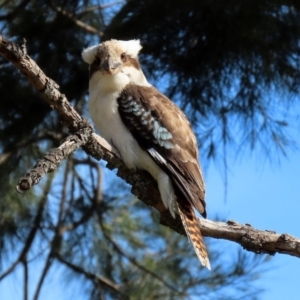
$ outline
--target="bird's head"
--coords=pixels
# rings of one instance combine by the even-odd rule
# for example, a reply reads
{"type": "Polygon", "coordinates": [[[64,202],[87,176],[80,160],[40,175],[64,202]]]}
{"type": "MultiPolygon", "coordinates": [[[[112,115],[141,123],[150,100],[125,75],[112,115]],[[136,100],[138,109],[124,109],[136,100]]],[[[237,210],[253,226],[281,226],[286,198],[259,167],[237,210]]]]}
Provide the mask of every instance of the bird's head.
{"type": "Polygon", "coordinates": [[[121,40],[110,40],[83,50],[82,55],[82,59],[90,65],[90,80],[94,75],[95,73],[102,77],[105,76],[114,76],[120,73],[129,77],[129,82],[131,82],[142,85],[149,85],[142,72],[138,59],[138,53],[142,47],[139,40],[119,41],[121,40]]]}

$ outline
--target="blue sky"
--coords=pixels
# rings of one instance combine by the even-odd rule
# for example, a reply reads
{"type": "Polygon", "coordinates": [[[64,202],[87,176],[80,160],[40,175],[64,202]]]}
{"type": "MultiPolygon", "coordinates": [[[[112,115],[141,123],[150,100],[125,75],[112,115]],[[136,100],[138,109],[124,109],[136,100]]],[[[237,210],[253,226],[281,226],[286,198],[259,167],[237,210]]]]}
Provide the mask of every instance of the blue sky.
{"type": "MultiPolygon", "coordinates": [[[[299,177],[300,163],[299,152],[294,152],[289,154],[286,158],[282,158],[280,164],[273,165],[271,162],[262,163],[262,159],[255,157],[250,158],[245,157],[238,162],[229,161],[230,171],[229,170],[227,198],[225,203],[224,198],[224,181],[218,169],[211,165],[206,172],[207,194],[207,200],[208,210],[210,214],[226,217],[227,220],[234,220],[242,224],[249,223],[255,228],[263,230],[273,230],[279,233],[286,233],[300,238],[299,214],[300,210],[300,184],[299,177]]],[[[294,300],[299,299],[300,267],[300,262],[299,258],[294,257],[282,254],[276,254],[267,266],[269,270],[259,279],[258,284],[267,291],[262,294],[261,299],[266,300],[278,300],[285,299],[294,300]]]]}

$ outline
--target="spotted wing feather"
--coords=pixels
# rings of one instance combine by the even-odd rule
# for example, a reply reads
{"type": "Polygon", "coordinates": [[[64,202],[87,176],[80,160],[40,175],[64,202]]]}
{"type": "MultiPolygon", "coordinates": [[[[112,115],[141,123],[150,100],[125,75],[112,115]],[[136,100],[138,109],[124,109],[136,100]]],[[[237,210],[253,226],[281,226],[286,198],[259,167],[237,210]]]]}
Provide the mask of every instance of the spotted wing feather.
{"type": "Polygon", "coordinates": [[[148,87],[129,84],[124,89],[118,99],[119,111],[121,117],[123,121],[138,142],[141,148],[144,149],[169,176],[178,192],[180,194],[206,218],[204,195],[205,196],[204,182],[198,159],[198,149],[196,139],[185,115],[175,104],[153,87],[148,87]]]}

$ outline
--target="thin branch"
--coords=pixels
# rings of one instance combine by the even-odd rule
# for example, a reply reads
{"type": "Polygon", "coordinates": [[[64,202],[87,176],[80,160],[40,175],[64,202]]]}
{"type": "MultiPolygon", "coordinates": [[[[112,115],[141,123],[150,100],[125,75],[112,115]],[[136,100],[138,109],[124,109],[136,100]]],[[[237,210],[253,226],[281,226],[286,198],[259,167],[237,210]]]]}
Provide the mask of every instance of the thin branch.
{"type": "MultiPolygon", "coordinates": [[[[86,153],[97,159],[103,159],[108,162],[107,167],[111,169],[118,168],[117,175],[124,179],[128,183],[132,185],[132,193],[147,205],[151,206],[158,210],[160,214],[160,223],[171,228],[181,234],[185,234],[179,218],[174,219],[165,208],[160,198],[156,183],[150,175],[146,172],[129,170],[120,159],[118,153],[102,138],[92,132],[87,139],[86,145],[81,146],[86,153]]],[[[27,55],[26,48],[24,43],[20,46],[5,39],[0,34],[0,54],[14,64],[27,78],[32,85],[40,94],[43,99],[60,114],[66,126],[73,132],[82,129],[83,118],[74,110],[64,95],[60,93],[59,87],[52,79],[48,78],[32,59],[27,55]]],[[[201,230],[205,236],[209,236],[234,241],[242,245],[245,249],[258,253],[266,253],[273,254],[277,252],[300,257],[300,240],[285,234],[280,235],[269,231],[261,231],[246,225],[241,225],[234,222],[230,223],[215,222],[201,219],[201,230]]]]}
{"type": "Polygon", "coordinates": [[[91,127],[87,126],[77,132],[76,135],[70,135],[60,147],[51,150],[40,160],[36,164],[32,170],[23,177],[20,180],[16,188],[19,193],[23,193],[25,191],[29,189],[34,185],[38,184],[42,178],[44,176],[48,173],[52,172],[57,169],[61,162],[80,147],[85,144],[89,138],[92,131],[91,127]]]}
{"type": "Polygon", "coordinates": [[[52,264],[53,260],[54,254],[59,252],[60,247],[63,234],[61,230],[60,229],[64,211],[65,207],[65,202],[67,197],[66,193],[67,189],[68,176],[69,172],[69,164],[67,164],[65,170],[63,187],[62,188],[61,198],[57,217],[57,221],[54,230],[55,233],[53,238],[51,242],[51,246],[41,275],[34,295],[33,300],[38,300],[40,292],[46,276],[52,264]]]}
{"type": "MultiPolygon", "coordinates": [[[[20,142],[15,146],[20,149],[20,148],[25,147],[30,144],[35,143],[41,140],[46,140],[46,139],[54,141],[57,141],[62,139],[62,134],[51,131],[48,131],[43,134],[36,137],[28,137],[27,139],[20,142]]],[[[9,152],[4,152],[0,154],[0,165],[3,164],[5,164],[8,160],[13,154],[13,151],[9,152]]]]}
{"type": "Polygon", "coordinates": [[[144,272],[149,274],[154,278],[155,278],[162,283],[168,288],[173,291],[179,295],[183,294],[175,288],[175,287],[171,285],[163,278],[154,272],[148,269],[142,265],[137,262],[136,259],[126,254],[116,242],[107,234],[100,217],[98,213],[98,222],[102,230],[103,234],[105,238],[113,247],[119,254],[127,259],[135,266],[140,269],[144,272]]]}
{"type": "MultiPolygon", "coordinates": [[[[39,280],[37,286],[33,299],[34,300],[38,300],[41,289],[47,274],[53,262],[53,260],[54,254],[58,252],[60,247],[62,237],[62,233],[60,231],[61,218],[62,218],[64,208],[64,204],[65,198],[63,193],[62,196],[60,206],[58,213],[58,219],[55,228],[55,233],[53,238],[51,242],[51,246],[43,269],[39,280]]],[[[67,176],[65,176],[65,180],[67,180],[67,176]]]]}
{"type": "Polygon", "coordinates": [[[24,258],[22,262],[24,270],[24,300],[28,300],[28,280],[29,282],[28,273],[28,263],[27,258],[24,258]]]}
{"type": "MultiPolygon", "coordinates": [[[[80,164],[84,163],[84,164],[88,163],[98,171],[98,184],[96,189],[94,189],[94,196],[92,200],[92,205],[88,208],[85,211],[81,218],[71,223],[64,225],[60,227],[60,233],[62,234],[67,231],[71,231],[75,229],[90,219],[98,206],[101,203],[102,199],[102,173],[101,166],[97,163],[89,158],[84,160],[79,161],[75,159],[75,164],[80,164]]],[[[79,180],[80,187],[81,187],[83,183],[82,183],[80,178],[78,178],[79,180]]],[[[84,191],[87,193],[88,195],[88,191],[84,191]]],[[[84,185],[82,188],[85,189],[84,185]]],[[[92,179],[92,174],[91,177],[92,179]]]]}
{"type": "Polygon", "coordinates": [[[102,202],[102,177],[103,177],[101,165],[98,163],[92,160],[91,159],[89,156],[87,159],[81,160],[74,159],[74,163],[77,165],[83,164],[86,165],[86,164],[90,165],[90,174],[91,182],[93,183],[93,187],[92,188],[94,192],[94,195],[96,203],[98,204],[102,202]],[[96,169],[98,176],[97,175],[97,180],[96,182],[94,176],[93,172],[93,168],[96,169]]]}
{"type": "Polygon", "coordinates": [[[91,34],[96,34],[100,36],[103,36],[103,32],[102,32],[91,26],[79,20],[71,13],[66,11],[60,7],[52,5],[51,4],[51,8],[55,10],[58,13],[66,17],[77,25],[77,26],[91,34]]]}
{"type": "Polygon", "coordinates": [[[37,286],[33,299],[34,300],[38,300],[41,289],[45,278],[48,272],[53,261],[52,250],[53,249],[51,249],[47,257],[42,273],[38,283],[37,286]]]}
{"type": "Polygon", "coordinates": [[[74,178],[76,178],[79,185],[79,187],[81,190],[82,194],[85,194],[88,200],[89,199],[90,201],[94,200],[91,198],[93,197],[92,193],[87,187],[87,183],[82,177],[77,170],[74,169],[74,178]]]}
{"type": "Polygon", "coordinates": [[[52,177],[53,176],[49,177],[47,182],[44,188],[43,195],[40,202],[38,206],[37,212],[30,232],[29,233],[24,246],[19,256],[16,260],[5,272],[0,275],[0,281],[12,272],[19,263],[23,261],[26,257],[36,235],[36,234],[40,227],[39,227],[43,214],[47,200],[49,191],[50,191],[52,181],[52,177]]]}
{"type": "Polygon", "coordinates": [[[66,164],[64,176],[62,188],[60,205],[59,208],[59,213],[58,218],[57,227],[61,225],[63,219],[63,215],[65,211],[65,206],[67,199],[67,188],[68,184],[69,172],[71,167],[70,162],[70,160],[67,160],[67,164],[66,164]]]}
{"type": "Polygon", "coordinates": [[[90,208],[88,208],[79,220],[73,222],[60,227],[60,230],[61,234],[65,233],[65,232],[74,230],[75,229],[79,226],[83,224],[89,220],[92,216],[94,212],[95,208],[93,204],[90,208]]]}
{"type": "Polygon", "coordinates": [[[0,281],[12,272],[19,263],[21,262],[20,257],[18,257],[18,258],[5,272],[0,275],[0,281]]]}
{"type": "MultiPolygon", "coordinates": [[[[13,19],[17,14],[20,10],[24,9],[26,5],[31,1],[29,0],[23,0],[19,5],[14,7],[13,11],[5,15],[0,15],[0,21],[5,21],[3,20],[9,21],[13,19]]],[[[11,0],[9,0],[0,5],[0,7],[3,6],[3,7],[11,0]]]]}
{"type": "Polygon", "coordinates": [[[103,175],[101,166],[98,163],[96,167],[98,175],[98,180],[95,195],[95,201],[98,205],[99,204],[101,203],[103,198],[102,189],[102,183],[103,175]]]}
{"type": "MultiPolygon", "coordinates": [[[[120,289],[120,286],[110,280],[99,275],[94,274],[89,272],[85,270],[80,266],[74,264],[66,260],[60,255],[57,252],[55,256],[57,258],[56,259],[64,264],[75,272],[83,275],[87,278],[94,281],[99,283],[101,285],[106,287],[115,292],[119,294],[123,294],[122,293],[120,289]]],[[[124,293],[123,296],[125,296],[124,293]]],[[[128,298],[123,298],[126,299],[128,298]]]]}
{"type": "Polygon", "coordinates": [[[111,7],[118,4],[123,3],[126,1],[124,0],[121,0],[113,2],[103,5],[98,5],[89,7],[82,11],[77,14],[77,16],[82,16],[91,12],[93,12],[97,10],[103,10],[111,7]]]}

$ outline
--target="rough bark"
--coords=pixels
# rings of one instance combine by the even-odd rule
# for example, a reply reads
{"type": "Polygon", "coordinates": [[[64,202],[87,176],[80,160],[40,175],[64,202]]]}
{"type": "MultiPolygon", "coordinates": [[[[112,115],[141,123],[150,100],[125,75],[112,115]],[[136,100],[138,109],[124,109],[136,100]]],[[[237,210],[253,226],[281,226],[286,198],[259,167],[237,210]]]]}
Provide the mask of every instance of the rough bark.
{"type": "MultiPolygon", "coordinates": [[[[59,86],[52,79],[48,78],[38,66],[27,54],[24,40],[22,44],[18,45],[9,41],[0,35],[0,54],[15,65],[39,93],[41,97],[54,109],[58,112],[64,123],[69,129],[72,134],[67,139],[59,148],[52,150],[46,154],[26,176],[21,179],[17,187],[18,192],[22,192],[28,189],[33,185],[38,183],[41,178],[47,173],[52,171],[57,168],[61,161],[81,146],[89,154],[98,160],[103,159],[107,161],[107,167],[111,169],[117,168],[119,176],[132,185],[132,193],[146,204],[155,208],[160,212],[160,223],[171,228],[181,234],[185,233],[179,218],[173,219],[169,212],[164,207],[160,198],[156,183],[148,173],[142,171],[134,172],[128,169],[120,159],[117,152],[103,139],[94,133],[91,125],[76,112],[67,99],[59,90],[59,86]]],[[[203,235],[233,241],[238,243],[247,250],[257,253],[267,253],[272,255],[277,252],[300,257],[300,240],[287,234],[277,234],[272,231],[263,231],[252,228],[250,225],[242,225],[232,221],[228,221],[227,223],[201,219],[199,222],[203,235]]]]}

